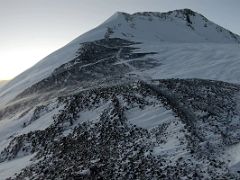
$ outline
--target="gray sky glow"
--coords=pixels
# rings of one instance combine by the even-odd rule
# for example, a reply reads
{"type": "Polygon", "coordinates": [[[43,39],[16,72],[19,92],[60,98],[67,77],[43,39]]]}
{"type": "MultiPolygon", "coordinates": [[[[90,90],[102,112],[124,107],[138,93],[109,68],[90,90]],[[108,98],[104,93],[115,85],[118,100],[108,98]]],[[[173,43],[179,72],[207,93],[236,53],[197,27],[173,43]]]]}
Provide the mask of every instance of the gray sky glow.
{"type": "Polygon", "coordinates": [[[239,21],[240,13],[240,0],[0,0],[0,79],[10,79],[33,65],[41,59],[55,50],[61,47],[73,39],[87,31],[97,26],[117,11],[121,11],[131,13],[139,11],[154,11],[163,12],[176,9],[189,8],[202,14],[216,23],[240,35],[240,25],[239,21]]]}

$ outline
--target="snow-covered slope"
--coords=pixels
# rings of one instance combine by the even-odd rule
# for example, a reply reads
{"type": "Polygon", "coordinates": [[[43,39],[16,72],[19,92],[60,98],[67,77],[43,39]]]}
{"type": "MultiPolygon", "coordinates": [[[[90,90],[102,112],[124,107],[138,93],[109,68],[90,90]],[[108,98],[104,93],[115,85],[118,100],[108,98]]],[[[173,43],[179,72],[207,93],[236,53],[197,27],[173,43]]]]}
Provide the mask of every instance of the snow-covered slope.
{"type": "Polygon", "coordinates": [[[77,38],[62,48],[51,54],[4,86],[0,90],[0,177],[12,176],[17,171],[16,179],[32,178],[39,179],[47,178],[72,179],[116,179],[120,177],[124,179],[175,179],[204,178],[223,179],[227,177],[238,178],[239,162],[238,152],[240,140],[239,130],[240,124],[239,118],[240,66],[239,36],[213,23],[200,14],[186,9],[164,13],[148,12],[130,14],[118,12],[96,28],[77,38]],[[13,163],[17,163],[16,168],[7,174],[7,169],[13,167],[13,163]],[[18,165],[21,161],[25,167],[22,172],[18,165]]]}
{"type": "Polygon", "coordinates": [[[156,59],[160,65],[155,67],[148,70],[142,72],[147,75],[152,79],[165,78],[199,78],[206,79],[219,80],[234,83],[240,83],[240,46],[232,44],[198,43],[185,43],[180,45],[177,43],[166,43],[162,44],[156,43],[141,44],[136,47],[140,48],[139,52],[147,52],[152,51],[158,53],[149,58],[156,59]]]}

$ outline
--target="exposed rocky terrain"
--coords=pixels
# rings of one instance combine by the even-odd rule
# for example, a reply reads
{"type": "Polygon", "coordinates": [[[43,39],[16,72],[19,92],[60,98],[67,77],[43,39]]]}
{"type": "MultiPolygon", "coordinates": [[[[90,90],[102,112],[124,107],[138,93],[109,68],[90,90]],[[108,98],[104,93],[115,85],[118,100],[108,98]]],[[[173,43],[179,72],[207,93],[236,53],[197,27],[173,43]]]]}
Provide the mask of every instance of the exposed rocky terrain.
{"type": "MultiPolygon", "coordinates": [[[[13,179],[22,179],[26,178],[35,179],[155,179],[176,179],[180,178],[195,179],[210,178],[214,179],[223,178],[239,178],[237,174],[229,172],[227,164],[223,159],[226,147],[240,142],[239,127],[239,114],[234,96],[240,91],[240,86],[222,82],[192,79],[188,80],[171,79],[169,80],[161,80],[148,83],[139,81],[139,82],[87,90],[68,96],[59,97],[55,108],[64,105],[61,111],[54,115],[54,123],[46,129],[30,132],[13,138],[7,147],[1,153],[1,162],[7,161],[34,153],[33,164],[26,168],[13,179]],[[144,111],[154,108],[163,108],[171,114],[168,118],[157,119],[157,124],[148,127],[150,120],[143,125],[136,121],[132,121],[129,114],[134,110],[144,111]]],[[[27,128],[33,122],[39,120],[39,115],[53,110],[46,106],[37,107],[31,118],[23,124],[23,128],[27,128]]]]}

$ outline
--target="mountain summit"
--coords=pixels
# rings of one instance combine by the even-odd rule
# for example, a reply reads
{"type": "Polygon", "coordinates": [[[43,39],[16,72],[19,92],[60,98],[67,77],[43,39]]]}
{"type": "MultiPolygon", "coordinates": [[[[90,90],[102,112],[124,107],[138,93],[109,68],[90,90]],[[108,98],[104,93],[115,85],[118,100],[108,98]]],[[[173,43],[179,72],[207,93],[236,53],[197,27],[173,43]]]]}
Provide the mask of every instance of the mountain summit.
{"type": "Polygon", "coordinates": [[[117,12],[97,28],[82,36],[79,39],[79,41],[82,37],[84,41],[85,38],[111,37],[135,40],[138,41],[153,41],[168,42],[197,43],[201,42],[220,43],[240,43],[240,37],[237,35],[214,23],[210,21],[202,15],[193,11],[189,9],[183,9],[181,10],[177,10],[164,13],[154,12],[145,12],[130,14],[125,13],[121,12],[117,12]]]}
{"type": "Polygon", "coordinates": [[[240,85],[239,36],[215,24],[200,14],[188,9],[182,9],[165,13],[147,12],[130,14],[118,12],[96,28],[80,36],[62,48],[51,54],[4,86],[0,90],[0,177],[11,179],[189,179],[239,179],[240,119],[240,85]]]}

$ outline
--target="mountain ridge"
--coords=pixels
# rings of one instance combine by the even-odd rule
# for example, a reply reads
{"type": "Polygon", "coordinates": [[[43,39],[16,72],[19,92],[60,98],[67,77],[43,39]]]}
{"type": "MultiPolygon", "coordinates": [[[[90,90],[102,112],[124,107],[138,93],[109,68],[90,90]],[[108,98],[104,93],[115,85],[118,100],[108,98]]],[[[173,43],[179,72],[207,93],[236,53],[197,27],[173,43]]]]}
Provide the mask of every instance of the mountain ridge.
{"type": "Polygon", "coordinates": [[[62,48],[47,57],[0,89],[0,177],[11,179],[102,179],[223,179],[229,178],[239,179],[240,162],[238,153],[240,145],[240,121],[239,117],[240,103],[240,69],[238,36],[209,21],[203,16],[188,9],[183,9],[164,13],[144,12],[131,15],[124,13],[115,14],[96,28],[77,38],[62,48]]]}
{"type": "MultiPolygon", "coordinates": [[[[230,35],[230,38],[233,38],[233,42],[235,42],[239,43],[239,36],[224,28],[216,24],[209,20],[201,14],[200,14],[189,9],[178,9],[180,10],[176,10],[162,13],[158,12],[141,12],[130,14],[123,12],[118,12],[116,13],[107,20],[101,25],[96,28],[106,25],[107,27],[110,22],[110,26],[111,26],[111,20],[112,21],[118,21],[118,18],[120,22],[119,24],[114,26],[115,27],[109,27],[110,28],[114,31],[113,29],[125,22],[121,22],[121,18],[124,17],[124,19],[129,23],[133,23],[128,26],[130,26],[134,27],[134,25],[133,21],[138,19],[142,17],[142,18],[146,18],[145,21],[152,21],[157,20],[164,21],[169,20],[174,21],[180,19],[187,23],[185,24],[193,30],[194,30],[194,19],[198,18],[197,21],[199,18],[199,21],[203,21],[201,25],[208,29],[208,26],[216,26],[213,28],[215,28],[220,32],[225,32],[230,35]],[[158,19],[153,19],[156,18],[158,19]]],[[[202,42],[214,42],[217,40],[210,40],[212,39],[207,40],[199,39],[202,42]]],[[[177,39],[174,39],[173,42],[177,42],[177,39]]],[[[186,40],[186,42],[190,42],[192,41],[186,40]]],[[[141,27],[137,29],[140,29],[144,27],[141,27]]],[[[185,42],[181,40],[180,42],[185,42]]],[[[157,40],[155,39],[150,39],[153,40],[157,40]]],[[[163,40],[166,41],[170,41],[168,40],[163,40]]],[[[199,27],[195,28],[198,29],[199,27]]],[[[127,37],[130,38],[132,37],[127,37]]],[[[171,39],[170,42],[172,41],[171,39]]]]}

